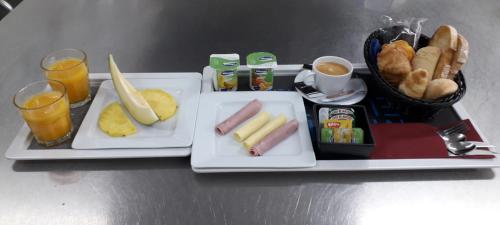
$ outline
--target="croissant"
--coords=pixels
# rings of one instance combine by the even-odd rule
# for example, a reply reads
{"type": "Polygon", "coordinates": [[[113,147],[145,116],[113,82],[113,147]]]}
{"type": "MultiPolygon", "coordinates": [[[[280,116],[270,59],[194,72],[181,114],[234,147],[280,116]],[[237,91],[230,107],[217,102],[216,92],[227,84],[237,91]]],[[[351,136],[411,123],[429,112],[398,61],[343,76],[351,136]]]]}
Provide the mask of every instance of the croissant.
{"type": "Polygon", "coordinates": [[[406,51],[402,48],[398,48],[396,44],[391,43],[383,45],[381,52],[377,55],[377,63],[379,70],[386,81],[395,86],[397,86],[401,81],[405,79],[406,75],[411,72],[411,67],[410,62],[408,59],[406,51]]]}

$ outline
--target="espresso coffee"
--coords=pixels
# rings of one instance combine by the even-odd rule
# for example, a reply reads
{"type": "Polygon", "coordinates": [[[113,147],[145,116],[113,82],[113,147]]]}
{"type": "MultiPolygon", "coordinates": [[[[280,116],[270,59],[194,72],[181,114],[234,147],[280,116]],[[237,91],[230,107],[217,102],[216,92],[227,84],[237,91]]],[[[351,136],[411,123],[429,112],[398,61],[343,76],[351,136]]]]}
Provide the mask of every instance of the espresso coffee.
{"type": "Polygon", "coordinates": [[[344,75],[348,73],[348,69],[344,66],[338,63],[332,62],[321,62],[316,65],[316,69],[321,72],[325,74],[335,76],[344,75]]]}

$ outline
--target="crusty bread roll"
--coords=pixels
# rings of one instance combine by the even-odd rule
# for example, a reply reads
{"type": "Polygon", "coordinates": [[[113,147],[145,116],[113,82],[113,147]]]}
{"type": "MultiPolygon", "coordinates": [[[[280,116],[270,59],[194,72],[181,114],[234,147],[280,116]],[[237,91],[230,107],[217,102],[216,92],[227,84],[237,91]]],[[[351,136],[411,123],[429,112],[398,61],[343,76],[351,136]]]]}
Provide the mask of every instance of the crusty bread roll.
{"type": "Polygon", "coordinates": [[[447,78],[453,80],[455,76],[458,72],[463,66],[466,62],[468,58],[469,50],[469,46],[468,42],[462,35],[458,34],[457,45],[457,50],[454,55],[452,60],[450,72],[447,78]]]}
{"type": "Polygon", "coordinates": [[[451,70],[451,65],[453,57],[456,51],[450,48],[446,48],[448,49],[441,49],[441,54],[437,65],[436,66],[433,76],[433,79],[446,78],[448,78],[449,75],[451,70]]]}
{"type": "Polygon", "coordinates": [[[425,70],[423,69],[418,69],[411,72],[399,85],[399,90],[406,95],[413,98],[417,99],[421,99],[423,96],[429,82],[429,78],[427,78],[431,75],[425,70]]]}
{"type": "Polygon", "coordinates": [[[429,80],[432,79],[432,75],[434,74],[436,66],[439,60],[439,58],[441,54],[441,49],[437,47],[432,46],[428,46],[423,48],[422,48],[417,51],[415,56],[412,61],[412,68],[413,70],[420,69],[424,69],[428,72],[430,76],[428,76],[429,80]]]}
{"type": "Polygon", "coordinates": [[[457,91],[458,87],[457,83],[452,80],[443,78],[439,78],[441,79],[435,79],[431,81],[428,85],[424,95],[424,99],[434,100],[454,93],[457,91]]]}
{"type": "Polygon", "coordinates": [[[404,49],[398,48],[396,44],[391,43],[383,45],[381,51],[377,57],[377,64],[380,71],[384,79],[394,86],[396,86],[405,78],[407,74],[411,72],[411,66],[404,49]]]}
{"type": "Polygon", "coordinates": [[[455,28],[449,25],[443,25],[439,27],[438,28],[433,35],[432,38],[429,43],[429,46],[433,46],[438,47],[442,49],[446,49],[451,48],[452,50],[456,50],[457,48],[457,42],[458,34],[455,28]]]}

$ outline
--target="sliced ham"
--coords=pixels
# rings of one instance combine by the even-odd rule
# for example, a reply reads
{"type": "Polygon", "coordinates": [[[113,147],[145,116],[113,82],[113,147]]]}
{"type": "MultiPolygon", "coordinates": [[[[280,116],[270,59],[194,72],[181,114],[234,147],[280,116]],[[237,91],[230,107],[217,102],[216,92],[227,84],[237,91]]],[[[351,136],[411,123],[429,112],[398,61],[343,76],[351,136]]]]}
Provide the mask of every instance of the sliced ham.
{"type": "Polygon", "coordinates": [[[293,134],[298,128],[298,124],[297,120],[294,119],[286,123],[286,124],[272,132],[256,145],[250,148],[250,153],[254,156],[260,156],[262,155],[273,147],[287,138],[293,134]]]}
{"type": "Polygon", "coordinates": [[[262,107],[262,103],[256,99],[254,99],[242,108],[237,112],[216,126],[216,132],[220,135],[224,135],[243,122],[247,120],[258,113],[261,109],[262,107]]]}

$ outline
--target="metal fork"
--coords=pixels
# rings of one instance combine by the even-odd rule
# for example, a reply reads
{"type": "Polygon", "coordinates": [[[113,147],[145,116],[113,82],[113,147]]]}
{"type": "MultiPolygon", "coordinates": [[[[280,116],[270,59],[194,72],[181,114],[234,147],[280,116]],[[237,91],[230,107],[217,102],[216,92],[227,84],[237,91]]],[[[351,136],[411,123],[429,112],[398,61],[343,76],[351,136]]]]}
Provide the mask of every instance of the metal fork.
{"type": "Polygon", "coordinates": [[[462,134],[467,132],[469,129],[468,125],[463,121],[462,121],[457,124],[449,128],[437,131],[438,135],[446,141],[448,141],[448,137],[453,134],[462,133],[462,134]]]}

